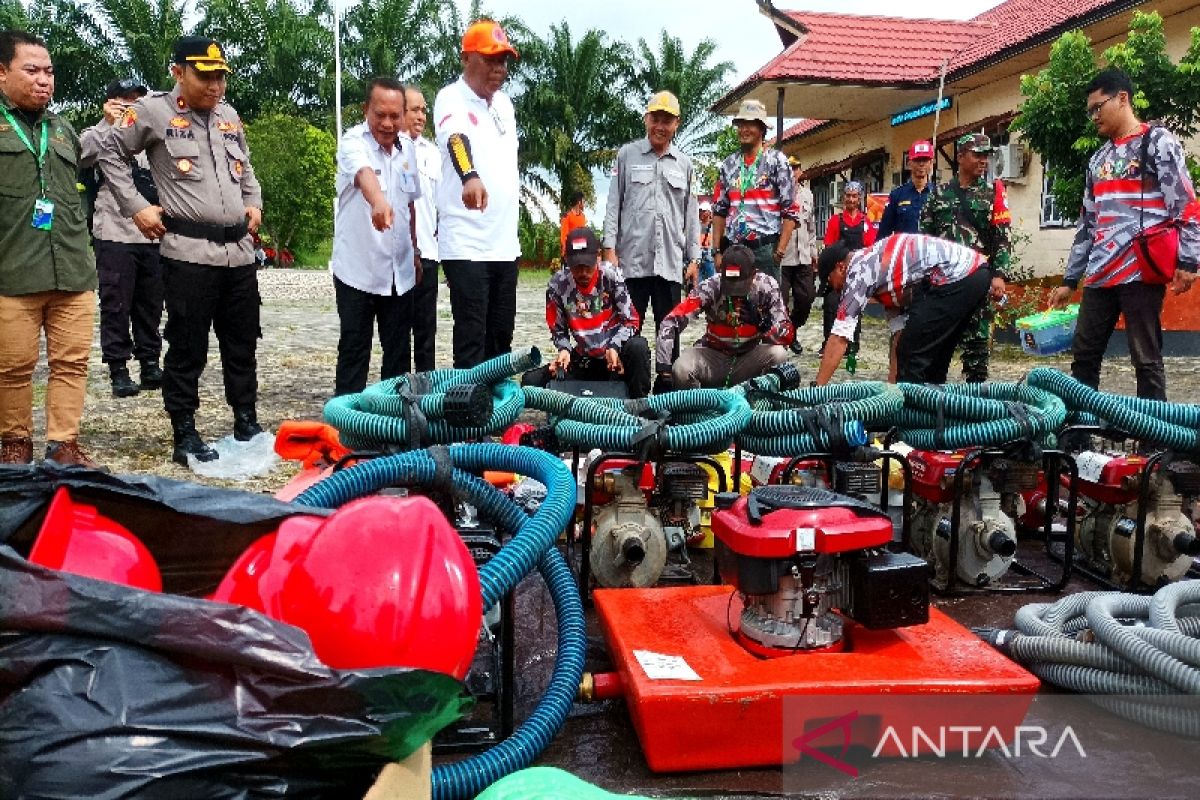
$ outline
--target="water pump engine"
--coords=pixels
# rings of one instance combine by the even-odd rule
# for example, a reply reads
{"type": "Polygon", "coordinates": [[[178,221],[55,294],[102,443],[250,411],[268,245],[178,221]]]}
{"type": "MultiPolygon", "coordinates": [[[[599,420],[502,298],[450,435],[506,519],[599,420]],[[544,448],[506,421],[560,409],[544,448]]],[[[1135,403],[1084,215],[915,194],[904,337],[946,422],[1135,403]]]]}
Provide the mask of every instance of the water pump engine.
{"type": "Polygon", "coordinates": [[[657,466],[657,480],[652,466],[635,464],[596,475],[600,486],[593,488],[597,501],[591,546],[590,569],[598,585],[609,588],[648,587],[658,582],[667,566],[668,554],[674,550],[685,566],[688,562],[686,543],[701,536],[701,511],[697,503],[708,495],[708,475],[699,465],[683,462],[670,462],[657,466]]]}
{"type": "Polygon", "coordinates": [[[813,651],[842,649],[847,618],[874,630],[925,624],[929,617],[928,565],[922,560],[906,553],[889,553],[885,548],[892,540],[892,522],[888,515],[871,504],[821,488],[790,486],[755,487],[748,496],[718,495],[712,524],[721,579],[737,588],[744,604],[736,636],[743,647],[760,656],[773,657],[813,651]]]}
{"type": "Polygon", "coordinates": [[[911,519],[910,548],[934,566],[936,583],[944,587],[957,580],[976,588],[987,587],[1000,579],[1011,566],[1017,547],[1014,519],[1024,513],[1021,491],[1035,487],[1038,479],[1037,467],[1000,458],[992,460],[983,469],[979,460],[962,481],[960,497],[955,494],[955,477],[967,461],[967,453],[913,450],[908,457],[912,478],[913,509],[911,519]],[[954,563],[950,564],[954,509],[956,503],[959,508],[957,552],[954,563]]]}
{"type": "Polygon", "coordinates": [[[1200,495],[1200,467],[1190,462],[1173,461],[1146,475],[1147,458],[1137,455],[1117,455],[1087,451],[1075,455],[1080,477],[1079,486],[1081,516],[1076,527],[1077,552],[1091,567],[1119,584],[1127,584],[1134,578],[1146,586],[1153,587],[1181,579],[1192,566],[1192,559],[1200,554],[1200,542],[1192,519],[1182,511],[1184,504],[1200,495]],[[1143,479],[1149,482],[1139,574],[1135,575],[1136,537],[1140,488],[1143,479]]]}

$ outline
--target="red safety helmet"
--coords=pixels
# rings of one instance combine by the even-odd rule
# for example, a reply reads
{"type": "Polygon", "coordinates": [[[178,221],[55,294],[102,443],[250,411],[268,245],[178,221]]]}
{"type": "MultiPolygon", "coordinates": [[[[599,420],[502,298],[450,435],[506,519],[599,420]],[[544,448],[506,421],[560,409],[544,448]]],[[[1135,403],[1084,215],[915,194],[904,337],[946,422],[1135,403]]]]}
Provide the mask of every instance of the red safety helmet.
{"type": "Polygon", "coordinates": [[[323,522],[315,535],[285,545],[283,527],[259,589],[267,614],[306,630],[321,661],[335,668],[409,667],[433,670],[464,678],[473,659],[481,623],[482,603],[478,574],[468,549],[434,503],[423,497],[372,496],[349,503],[323,522]]]}
{"type": "Polygon", "coordinates": [[[99,513],[96,507],[73,500],[66,487],[58,487],[29,557],[30,562],[49,568],[154,592],[162,591],[161,573],[151,553],[137,537],[121,524],[99,513]]]}
{"type": "Polygon", "coordinates": [[[288,572],[299,560],[326,521],[325,516],[297,515],[284,520],[277,530],[254,541],[231,566],[209,600],[243,605],[260,612],[268,612],[264,596],[277,594],[288,572]]]}

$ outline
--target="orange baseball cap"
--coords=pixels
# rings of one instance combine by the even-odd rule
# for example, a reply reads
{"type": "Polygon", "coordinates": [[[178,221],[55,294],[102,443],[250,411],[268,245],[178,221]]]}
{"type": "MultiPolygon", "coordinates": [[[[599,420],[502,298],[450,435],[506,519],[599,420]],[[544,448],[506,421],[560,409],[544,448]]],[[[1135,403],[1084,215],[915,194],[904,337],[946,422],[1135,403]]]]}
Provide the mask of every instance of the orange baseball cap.
{"type": "Polygon", "coordinates": [[[517,51],[511,44],[503,28],[497,23],[491,20],[479,20],[469,26],[464,34],[462,42],[462,53],[475,52],[485,55],[493,55],[503,53],[509,53],[515,58],[519,57],[517,51]]]}

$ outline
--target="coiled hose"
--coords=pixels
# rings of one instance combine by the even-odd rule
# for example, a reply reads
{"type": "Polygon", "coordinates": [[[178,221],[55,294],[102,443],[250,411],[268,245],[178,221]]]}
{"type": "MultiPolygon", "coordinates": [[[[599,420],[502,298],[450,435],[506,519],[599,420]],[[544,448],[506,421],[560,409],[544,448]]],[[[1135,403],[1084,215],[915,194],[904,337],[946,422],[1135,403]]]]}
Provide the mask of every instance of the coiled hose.
{"type": "Polygon", "coordinates": [[[1181,694],[1200,695],[1200,618],[1200,581],[1190,580],[1167,585],[1150,597],[1117,592],[1082,592],[1051,603],[1030,604],[1018,610],[1015,621],[1016,631],[989,631],[984,637],[1050,684],[1090,695],[1120,695],[1125,697],[1090,698],[1111,711],[1145,725],[1179,735],[1200,738],[1200,716],[1196,704],[1182,705],[1174,696],[1181,694]]]}
{"type": "Polygon", "coordinates": [[[942,386],[899,384],[905,403],[895,419],[900,439],[916,448],[941,450],[1004,444],[1012,441],[1025,440],[1047,445],[1055,444],[1055,435],[1065,422],[1066,407],[1061,399],[1053,393],[1030,385],[1014,383],[985,383],[981,384],[949,384],[942,386]]]}
{"type": "Polygon", "coordinates": [[[537,347],[499,356],[470,369],[448,369],[391,378],[370,386],[362,393],[337,396],[327,402],[324,409],[324,420],[338,429],[342,443],[356,449],[372,449],[399,445],[415,448],[431,443],[443,444],[481,437],[498,432],[515,422],[524,408],[524,398],[519,387],[509,378],[539,365],[541,357],[537,347]],[[492,407],[490,418],[482,425],[456,426],[446,419],[446,397],[449,390],[469,384],[479,384],[491,387],[492,407]]]}
{"type": "Polygon", "coordinates": [[[294,501],[300,505],[333,508],[391,485],[438,484],[447,480],[502,531],[513,535],[504,548],[479,569],[484,608],[490,608],[513,589],[535,565],[549,587],[558,623],[558,651],[549,686],[529,718],[509,738],[480,754],[433,770],[434,797],[443,800],[471,798],[504,775],[529,765],[553,739],[571,709],[583,671],[586,652],[586,635],[583,609],[571,571],[554,544],[575,512],[575,482],[567,466],[550,454],[528,448],[493,444],[464,444],[444,448],[452,467],[428,451],[414,451],[371,460],[335,473],[309,488],[294,501]],[[509,471],[535,478],[548,488],[545,500],[532,518],[494,488],[471,473],[486,469],[509,471]]]}
{"type": "Polygon", "coordinates": [[[751,421],[737,439],[743,448],[758,455],[786,456],[864,446],[868,442],[867,430],[887,429],[904,405],[904,396],[896,386],[875,382],[846,383],[780,392],[776,388],[778,382],[775,376],[767,375],[741,384],[733,389],[745,395],[753,411],[751,421]]]}
{"type": "Polygon", "coordinates": [[[621,452],[636,452],[644,448],[683,453],[704,453],[724,449],[751,419],[752,411],[741,393],[711,389],[682,390],[636,400],[620,400],[576,397],[555,391],[536,387],[524,387],[525,406],[542,411],[551,417],[557,441],[567,445],[621,452]]]}
{"type": "Polygon", "coordinates": [[[1200,452],[1200,406],[1123,396],[1100,392],[1057,370],[1042,367],[1033,369],[1026,377],[1026,383],[1054,394],[1061,398],[1079,422],[1091,422],[1101,420],[1141,441],[1188,453],[1200,452]]]}

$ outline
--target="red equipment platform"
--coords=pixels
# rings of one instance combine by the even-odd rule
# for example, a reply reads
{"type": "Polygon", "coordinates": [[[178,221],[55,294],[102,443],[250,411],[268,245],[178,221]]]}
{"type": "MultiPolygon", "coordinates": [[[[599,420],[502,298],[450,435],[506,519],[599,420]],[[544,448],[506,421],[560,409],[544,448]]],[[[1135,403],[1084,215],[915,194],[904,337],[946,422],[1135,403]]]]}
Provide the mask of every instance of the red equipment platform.
{"type": "Polygon", "coordinates": [[[803,653],[772,659],[758,659],[735,641],[728,628],[740,618],[741,603],[728,586],[597,590],[592,595],[610,652],[621,677],[627,704],[650,768],[657,773],[780,765],[797,761],[805,747],[785,743],[785,730],[819,748],[859,745],[886,756],[915,755],[908,747],[910,730],[919,725],[924,731],[951,726],[980,728],[969,736],[972,749],[1006,744],[1022,721],[1040,684],[1037,678],[941,612],[931,607],[929,624],[872,632],[846,619],[844,652],[803,653]],[[702,680],[649,679],[635,655],[635,650],[682,658],[702,680]],[[852,706],[855,723],[818,740],[813,735],[836,727],[852,706]],[[897,752],[897,741],[879,737],[890,727],[896,729],[903,752],[897,752]]]}

